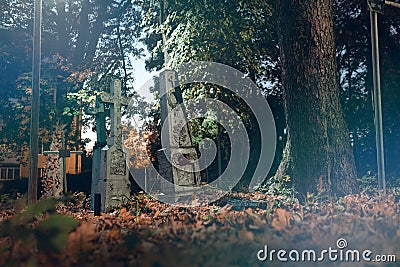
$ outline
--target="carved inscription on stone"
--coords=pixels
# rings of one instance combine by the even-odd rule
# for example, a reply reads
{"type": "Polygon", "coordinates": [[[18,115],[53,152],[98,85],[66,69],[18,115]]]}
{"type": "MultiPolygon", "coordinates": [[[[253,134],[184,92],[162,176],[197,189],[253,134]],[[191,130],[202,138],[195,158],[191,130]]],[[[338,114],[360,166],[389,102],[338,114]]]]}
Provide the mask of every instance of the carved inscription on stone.
{"type": "Polygon", "coordinates": [[[111,164],[110,169],[110,174],[113,175],[125,175],[126,173],[126,164],[125,153],[121,150],[123,149],[119,149],[115,151],[114,150],[111,154],[110,163],[111,164]]]}
{"type": "MultiPolygon", "coordinates": [[[[178,81],[176,72],[169,70],[164,70],[160,75],[160,82],[161,108],[161,117],[164,124],[163,127],[167,127],[169,139],[165,148],[161,149],[158,154],[160,166],[160,174],[167,180],[178,186],[196,186],[200,185],[200,175],[197,161],[198,157],[195,149],[192,145],[189,129],[187,124],[186,111],[183,104],[182,95],[179,85],[177,86],[178,81]]],[[[170,188],[165,187],[163,191],[167,192],[170,188]]]]}

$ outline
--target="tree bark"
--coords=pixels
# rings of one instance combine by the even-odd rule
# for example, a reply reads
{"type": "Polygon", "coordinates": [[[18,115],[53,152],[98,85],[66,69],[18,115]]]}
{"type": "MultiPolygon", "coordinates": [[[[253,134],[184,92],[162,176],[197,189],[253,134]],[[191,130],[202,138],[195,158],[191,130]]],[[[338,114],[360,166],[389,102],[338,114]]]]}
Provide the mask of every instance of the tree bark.
{"type": "Polygon", "coordinates": [[[278,178],[288,175],[292,178],[294,188],[302,200],[308,193],[321,194],[325,193],[330,197],[340,196],[356,192],[357,187],[354,157],[350,144],[348,132],[343,113],[339,100],[339,90],[335,57],[335,51],[332,8],[332,0],[292,0],[288,1],[278,0],[277,6],[279,31],[279,40],[282,69],[283,94],[287,125],[288,137],[282,161],[276,174],[278,178]]]}
{"type": "Polygon", "coordinates": [[[79,15],[78,24],[78,32],[76,44],[76,47],[74,51],[73,60],[73,64],[74,66],[78,66],[83,61],[86,49],[87,43],[87,37],[89,33],[89,20],[88,16],[89,14],[90,4],[88,0],[84,0],[83,2],[82,0],[82,8],[79,15]]]}

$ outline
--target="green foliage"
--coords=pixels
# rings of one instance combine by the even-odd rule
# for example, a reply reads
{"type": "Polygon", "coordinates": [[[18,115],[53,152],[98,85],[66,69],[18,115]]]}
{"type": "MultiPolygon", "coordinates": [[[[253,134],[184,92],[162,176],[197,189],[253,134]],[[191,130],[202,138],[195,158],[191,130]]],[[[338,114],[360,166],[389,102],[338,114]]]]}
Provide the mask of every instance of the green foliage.
{"type": "Polygon", "coordinates": [[[332,198],[327,191],[323,190],[322,190],[317,193],[313,193],[307,192],[307,194],[305,200],[305,206],[307,206],[312,209],[314,209],[318,207],[324,203],[328,202],[332,200],[332,198]]]}
{"type": "Polygon", "coordinates": [[[0,225],[0,237],[9,236],[15,241],[19,241],[23,244],[32,244],[34,247],[37,243],[38,249],[49,251],[59,251],[66,247],[67,241],[67,234],[77,227],[79,223],[78,221],[70,217],[56,213],[55,208],[60,201],[56,199],[45,199],[29,205],[20,212],[16,213],[12,218],[2,222],[0,225]]]}
{"type": "Polygon", "coordinates": [[[22,211],[21,213],[16,215],[13,219],[17,222],[23,224],[27,224],[31,223],[35,221],[36,217],[40,216],[47,212],[53,212],[55,211],[55,207],[58,202],[56,199],[44,199],[46,200],[39,201],[34,203],[27,206],[26,210],[22,211]]]}
{"type": "MultiPolygon", "coordinates": [[[[276,34],[275,13],[272,7],[275,1],[160,1],[143,2],[142,8],[144,15],[145,43],[153,56],[147,61],[147,69],[159,69],[163,67],[163,51],[167,51],[171,66],[193,60],[217,61],[234,67],[249,75],[263,90],[280,87],[280,73],[278,59],[279,55],[276,34]],[[167,41],[162,43],[162,34],[166,36],[167,41]]],[[[355,153],[358,172],[363,173],[374,166],[374,153],[373,114],[371,102],[371,63],[369,21],[369,13],[364,0],[349,1],[337,0],[334,3],[334,23],[338,70],[340,74],[341,100],[355,153]]],[[[386,141],[398,146],[400,132],[398,128],[399,100],[399,52],[400,22],[398,9],[387,7],[384,15],[379,18],[380,27],[381,59],[383,103],[386,103],[384,120],[386,141]]],[[[400,156],[400,150],[392,149],[386,152],[393,156],[387,157],[387,167],[394,176],[399,172],[399,165],[397,160],[400,156]]],[[[191,91],[187,90],[186,97],[191,98],[206,94],[203,89],[193,87],[191,91]]],[[[194,124],[197,129],[205,126],[199,122],[194,124]]],[[[196,141],[202,139],[196,136],[196,141]]]]}
{"type": "MultiPolygon", "coordinates": [[[[49,146],[48,136],[53,132],[53,126],[57,124],[71,124],[73,117],[82,114],[82,107],[86,107],[100,90],[109,91],[109,78],[121,78],[124,92],[133,91],[133,74],[132,57],[138,56],[142,50],[136,47],[136,42],[140,35],[140,10],[130,1],[62,1],[50,0],[43,2],[43,14],[42,25],[43,31],[41,77],[41,131],[40,135],[45,148],[49,146]]],[[[15,144],[21,145],[29,143],[29,132],[31,78],[32,28],[33,2],[25,1],[4,0],[0,5],[3,12],[0,16],[0,85],[0,121],[8,131],[0,131],[0,143],[15,144]]],[[[82,122],[88,123],[89,119],[82,122]]]]}
{"type": "Polygon", "coordinates": [[[391,177],[391,179],[388,179],[387,183],[387,187],[388,187],[399,190],[400,188],[400,177],[396,176],[397,177],[391,177]]]}
{"type": "Polygon", "coordinates": [[[285,176],[283,179],[279,179],[275,177],[272,177],[266,181],[266,183],[261,187],[263,191],[269,194],[274,195],[284,195],[288,196],[292,195],[292,191],[291,180],[289,176],[285,176]]]}
{"type": "Polygon", "coordinates": [[[260,84],[268,80],[274,86],[278,85],[278,73],[277,69],[278,53],[276,43],[274,22],[271,4],[265,1],[210,1],[206,2],[192,0],[188,1],[156,1],[152,4],[145,3],[141,6],[144,11],[144,28],[146,32],[145,42],[153,57],[146,63],[149,69],[155,68],[160,69],[163,63],[161,53],[166,50],[170,59],[169,66],[173,67],[182,63],[194,60],[211,61],[223,63],[236,68],[249,76],[253,80],[260,84]],[[162,34],[167,38],[165,44],[161,40],[162,34]]]}
{"type": "MultiPolygon", "coordinates": [[[[355,153],[357,169],[360,176],[371,169],[376,171],[375,158],[375,142],[372,97],[372,69],[369,10],[364,0],[347,1],[343,0],[335,0],[334,5],[334,15],[335,35],[338,69],[340,73],[341,100],[355,153]]],[[[398,147],[400,134],[398,123],[400,89],[399,85],[400,55],[399,51],[400,47],[400,14],[399,9],[386,5],[384,15],[379,16],[380,65],[383,109],[384,114],[383,119],[385,143],[389,147],[398,147]]],[[[400,170],[398,160],[400,154],[399,149],[386,149],[386,170],[388,175],[397,175],[400,170]]]]}
{"type": "Polygon", "coordinates": [[[39,223],[34,229],[34,233],[36,238],[38,247],[39,249],[60,251],[64,249],[67,243],[68,233],[77,227],[79,223],[78,221],[70,217],[64,215],[58,214],[52,214],[39,223]]]}
{"type": "MultiPolygon", "coordinates": [[[[272,3],[268,1],[243,1],[239,0],[231,1],[165,1],[143,2],[145,36],[144,41],[152,56],[146,63],[148,69],[160,69],[164,67],[172,68],[185,62],[196,61],[210,61],[222,63],[233,67],[245,74],[259,86],[260,91],[252,93],[279,94],[279,68],[277,63],[279,54],[275,36],[275,23],[273,15],[272,3]],[[164,63],[163,52],[167,53],[168,64],[164,63]]],[[[197,83],[182,88],[185,105],[190,101],[197,102],[204,98],[215,98],[231,107],[244,123],[249,134],[251,154],[250,161],[243,177],[243,184],[248,184],[257,164],[260,145],[257,143],[260,135],[257,123],[250,109],[238,96],[223,88],[214,85],[197,83]]],[[[230,139],[221,126],[221,133],[218,137],[218,127],[215,118],[217,113],[209,107],[207,117],[190,121],[189,126],[194,146],[198,147],[201,141],[206,138],[211,138],[216,144],[218,139],[221,145],[222,170],[226,166],[230,156],[230,139]]],[[[207,180],[212,181],[218,174],[216,160],[207,170],[207,180]]]]}
{"type": "Polygon", "coordinates": [[[293,190],[290,178],[289,176],[285,176],[284,179],[279,179],[275,177],[273,177],[269,178],[266,182],[261,188],[262,191],[268,194],[277,196],[279,195],[287,197],[291,197],[293,194],[293,190]]]}
{"type": "Polygon", "coordinates": [[[359,187],[360,191],[369,194],[374,194],[378,191],[378,187],[377,176],[375,175],[367,174],[358,179],[359,187]]]}
{"type": "MultiPolygon", "coordinates": [[[[379,191],[378,180],[378,176],[370,171],[369,171],[364,175],[358,179],[359,188],[360,192],[370,195],[374,195],[378,193],[379,191]]],[[[400,182],[400,178],[386,176],[386,187],[395,190],[395,191],[399,189],[400,182]]]]}
{"type": "Polygon", "coordinates": [[[291,207],[299,201],[294,197],[294,190],[292,186],[291,180],[289,176],[285,176],[283,179],[279,179],[274,176],[268,179],[264,185],[259,189],[261,192],[265,193],[271,197],[272,204],[271,208],[276,208],[281,207],[279,208],[291,207]]]}
{"type": "Polygon", "coordinates": [[[16,200],[12,199],[12,198],[10,194],[1,194],[0,197],[0,203],[3,205],[5,205],[13,203],[16,200]]]}

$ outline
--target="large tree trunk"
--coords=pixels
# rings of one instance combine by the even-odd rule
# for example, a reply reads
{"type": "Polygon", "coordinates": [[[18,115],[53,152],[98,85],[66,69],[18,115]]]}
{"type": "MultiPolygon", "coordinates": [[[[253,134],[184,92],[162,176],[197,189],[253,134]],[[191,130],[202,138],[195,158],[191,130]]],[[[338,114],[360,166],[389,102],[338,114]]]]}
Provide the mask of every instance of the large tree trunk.
{"type": "Polygon", "coordinates": [[[279,40],[281,55],[283,91],[288,133],[287,143],[285,149],[283,159],[276,175],[280,177],[287,175],[291,177],[296,191],[300,194],[301,199],[308,193],[326,193],[330,196],[338,196],[356,192],[356,173],[353,153],[350,144],[348,132],[339,100],[339,90],[335,57],[335,52],[332,9],[332,0],[278,0],[277,10],[279,18],[279,40]]]}

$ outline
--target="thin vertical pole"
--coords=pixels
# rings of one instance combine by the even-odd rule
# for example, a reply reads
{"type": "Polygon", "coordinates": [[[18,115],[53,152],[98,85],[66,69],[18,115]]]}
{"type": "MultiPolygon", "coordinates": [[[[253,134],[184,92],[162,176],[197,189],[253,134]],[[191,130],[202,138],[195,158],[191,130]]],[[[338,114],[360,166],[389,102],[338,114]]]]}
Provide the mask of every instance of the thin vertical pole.
{"type": "Polygon", "coordinates": [[[38,142],[39,122],[40,100],[40,72],[41,50],[41,24],[42,0],[35,0],[34,9],[34,21],[33,44],[33,52],[32,75],[32,89],[31,110],[30,133],[29,167],[28,194],[28,203],[33,203],[37,201],[38,170],[38,160],[39,146],[38,142]]]}
{"type": "MultiPolygon", "coordinates": [[[[62,166],[61,170],[62,174],[62,180],[64,184],[63,192],[65,196],[66,195],[68,191],[67,188],[66,168],[66,158],[63,154],[61,157],[61,162],[62,166]]],[[[62,141],[61,139],[62,145],[62,150],[65,151],[66,151],[65,133],[66,132],[62,131],[62,141]]]]}
{"type": "MultiPolygon", "coordinates": [[[[164,0],[159,4],[163,5],[160,7],[159,26],[162,27],[162,25],[166,19],[167,15],[168,3],[166,0],[164,0]]],[[[167,37],[164,29],[162,32],[162,40],[164,47],[164,67],[166,68],[168,65],[170,59],[169,58],[168,52],[165,46],[166,46],[167,42],[167,37]]]]}
{"type": "MultiPolygon", "coordinates": [[[[220,113],[219,108],[218,106],[217,113],[217,155],[218,173],[218,177],[220,177],[222,173],[222,163],[221,146],[221,134],[220,121],[220,117],[219,119],[220,113]]],[[[216,92],[216,99],[218,102],[218,89],[216,92]]]]}
{"type": "Polygon", "coordinates": [[[99,193],[95,193],[94,196],[94,216],[100,216],[101,210],[101,194],[99,193]]]}
{"type": "Polygon", "coordinates": [[[218,172],[218,177],[220,177],[222,173],[222,161],[221,156],[222,158],[221,152],[222,154],[221,147],[221,133],[220,124],[218,120],[217,131],[217,154],[218,172]]]}
{"type": "Polygon", "coordinates": [[[383,190],[384,194],[386,192],[385,179],[385,169],[384,148],[383,135],[382,112],[381,96],[380,77],[379,55],[378,36],[378,26],[377,19],[378,15],[376,12],[370,11],[371,34],[372,54],[373,75],[374,101],[374,116],[375,120],[376,142],[377,157],[378,175],[378,185],[380,190],[383,190]]]}
{"type": "Polygon", "coordinates": [[[147,174],[148,176],[147,171],[147,167],[145,167],[144,170],[144,180],[145,180],[144,182],[145,192],[148,192],[148,186],[147,182],[148,184],[148,179],[147,174]]]}

